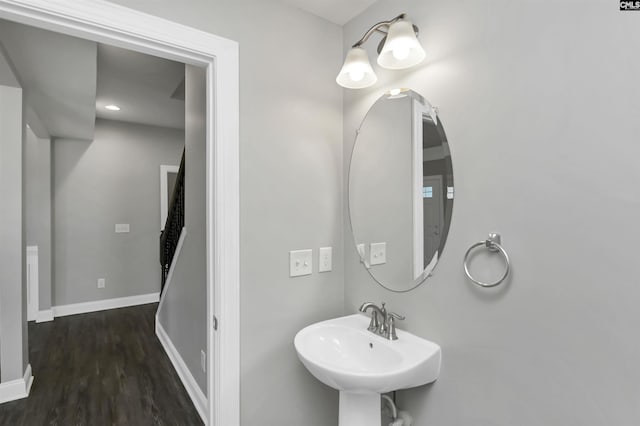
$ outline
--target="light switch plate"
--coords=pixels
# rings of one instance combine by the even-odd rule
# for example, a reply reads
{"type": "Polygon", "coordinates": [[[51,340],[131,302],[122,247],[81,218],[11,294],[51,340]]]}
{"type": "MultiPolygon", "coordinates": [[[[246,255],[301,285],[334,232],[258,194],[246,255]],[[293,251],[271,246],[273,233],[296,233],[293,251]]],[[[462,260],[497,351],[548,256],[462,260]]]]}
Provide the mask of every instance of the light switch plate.
{"type": "Polygon", "coordinates": [[[130,225],[128,224],[115,224],[115,232],[118,233],[129,233],[130,231],[130,225]]]}
{"type": "Polygon", "coordinates": [[[370,243],[370,265],[377,265],[386,263],[386,242],[379,243],[370,243]]]}
{"type": "Polygon", "coordinates": [[[332,247],[321,247],[319,250],[319,259],[318,272],[327,272],[332,270],[332,247]]]}
{"type": "Polygon", "coordinates": [[[302,250],[290,251],[290,277],[309,275],[312,273],[312,252],[311,248],[306,250],[302,250]]]}
{"type": "Polygon", "coordinates": [[[97,281],[97,288],[105,288],[106,284],[106,279],[104,278],[99,278],[97,281]]]}

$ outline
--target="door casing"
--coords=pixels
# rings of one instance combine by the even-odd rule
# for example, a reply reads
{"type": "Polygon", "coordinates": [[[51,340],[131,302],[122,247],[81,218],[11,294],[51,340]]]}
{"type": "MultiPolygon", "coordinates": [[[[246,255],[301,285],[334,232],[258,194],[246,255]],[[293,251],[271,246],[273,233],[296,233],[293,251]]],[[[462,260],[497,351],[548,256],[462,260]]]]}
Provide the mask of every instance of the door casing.
{"type": "Polygon", "coordinates": [[[207,68],[206,203],[207,328],[207,371],[208,425],[217,426],[239,425],[240,410],[239,293],[239,63],[238,44],[234,41],[105,1],[97,0],[0,0],[0,18],[97,42],[104,43],[189,64],[207,68]],[[218,326],[214,331],[214,317],[218,326]]]}

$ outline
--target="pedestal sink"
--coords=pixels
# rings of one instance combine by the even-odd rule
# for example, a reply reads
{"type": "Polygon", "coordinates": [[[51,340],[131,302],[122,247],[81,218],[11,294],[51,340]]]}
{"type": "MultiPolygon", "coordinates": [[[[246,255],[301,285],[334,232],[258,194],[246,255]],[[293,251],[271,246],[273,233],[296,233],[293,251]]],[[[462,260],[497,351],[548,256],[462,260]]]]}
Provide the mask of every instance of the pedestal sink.
{"type": "Polygon", "coordinates": [[[380,394],[400,389],[404,389],[422,385],[435,381],[439,375],[441,359],[441,351],[439,345],[402,330],[397,330],[398,340],[392,341],[368,331],[369,318],[358,313],[313,324],[299,331],[295,337],[294,343],[299,359],[312,374],[323,383],[340,391],[339,408],[339,426],[380,426],[380,394]]]}

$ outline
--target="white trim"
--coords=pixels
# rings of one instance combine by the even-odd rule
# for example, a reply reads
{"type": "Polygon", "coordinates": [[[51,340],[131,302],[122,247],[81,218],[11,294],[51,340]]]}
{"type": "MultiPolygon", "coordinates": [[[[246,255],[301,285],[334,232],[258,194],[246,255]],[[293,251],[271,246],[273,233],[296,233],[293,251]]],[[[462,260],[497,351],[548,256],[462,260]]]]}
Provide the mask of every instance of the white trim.
{"type": "Polygon", "coordinates": [[[54,317],[66,316],[106,310],[140,305],[158,302],[159,300],[159,292],[153,293],[126,297],[107,299],[95,301],[56,306],[52,307],[54,317]]]}
{"type": "Polygon", "coordinates": [[[207,207],[207,353],[211,354],[208,367],[209,426],[231,426],[240,424],[239,364],[240,360],[239,319],[239,54],[236,42],[102,0],[0,0],[0,18],[12,20],[25,24],[199,66],[207,66],[207,173],[206,199],[207,207]],[[215,333],[212,324],[214,312],[221,324],[215,333]]]}
{"type": "Polygon", "coordinates": [[[413,115],[412,122],[412,162],[413,204],[413,276],[414,280],[418,278],[423,274],[425,269],[424,260],[424,237],[423,186],[423,117],[428,111],[427,107],[417,100],[413,98],[412,105],[413,115]]]}
{"type": "Polygon", "coordinates": [[[207,398],[194,378],[180,354],[173,344],[171,340],[156,316],[156,334],[159,340],[184,386],[200,416],[206,425],[207,398]]]}
{"type": "Polygon", "coordinates": [[[206,241],[208,297],[207,304],[207,345],[208,361],[207,365],[210,425],[217,426],[231,426],[240,425],[240,262],[239,239],[240,232],[239,153],[239,48],[235,45],[227,50],[223,61],[216,61],[216,73],[209,66],[207,76],[207,141],[211,141],[207,146],[207,193],[206,198],[207,212],[206,241]],[[214,314],[217,318],[218,330],[213,330],[214,314]],[[214,113],[216,117],[215,122],[210,121],[214,113]]]}
{"type": "Polygon", "coordinates": [[[181,253],[183,245],[187,235],[187,228],[183,227],[177,244],[170,268],[168,272],[164,287],[160,296],[160,301],[156,312],[160,312],[164,302],[168,289],[171,284],[174,271],[176,265],[181,253]]]}
{"type": "Polygon", "coordinates": [[[26,283],[27,289],[27,317],[28,321],[33,321],[37,319],[39,308],[39,280],[38,257],[38,246],[26,246],[26,270],[27,278],[26,283]]]}
{"type": "Polygon", "coordinates": [[[15,380],[5,382],[0,384],[0,404],[7,402],[25,398],[29,396],[30,390],[34,379],[32,373],[31,365],[29,363],[25,370],[23,377],[15,380]]]}
{"type": "Polygon", "coordinates": [[[160,165],[160,230],[162,231],[166,222],[168,211],[168,205],[170,201],[168,198],[168,173],[179,173],[179,166],[171,165],[160,165]]]}
{"type": "Polygon", "coordinates": [[[53,309],[49,309],[45,310],[41,310],[37,312],[36,319],[35,318],[36,323],[49,322],[54,320],[54,314],[53,309]]]}

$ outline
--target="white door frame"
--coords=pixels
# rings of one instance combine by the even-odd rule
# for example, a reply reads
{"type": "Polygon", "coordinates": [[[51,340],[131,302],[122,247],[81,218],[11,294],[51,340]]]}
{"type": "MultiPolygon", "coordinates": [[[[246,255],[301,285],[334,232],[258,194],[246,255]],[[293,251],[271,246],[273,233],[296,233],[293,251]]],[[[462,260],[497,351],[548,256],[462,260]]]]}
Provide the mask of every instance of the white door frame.
{"type": "Polygon", "coordinates": [[[413,278],[418,279],[425,272],[424,255],[424,235],[423,228],[424,224],[423,209],[423,117],[427,112],[427,107],[416,99],[412,99],[412,180],[413,228],[413,278]]]}
{"type": "Polygon", "coordinates": [[[207,368],[208,426],[239,426],[239,69],[238,44],[233,41],[102,0],[0,0],[0,18],[6,19],[58,32],[207,68],[206,215],[207,280],[207,350],[209,355],[207,368]],[[217,332],[213,328],[214,314],[218,321],[217,332]]]}

